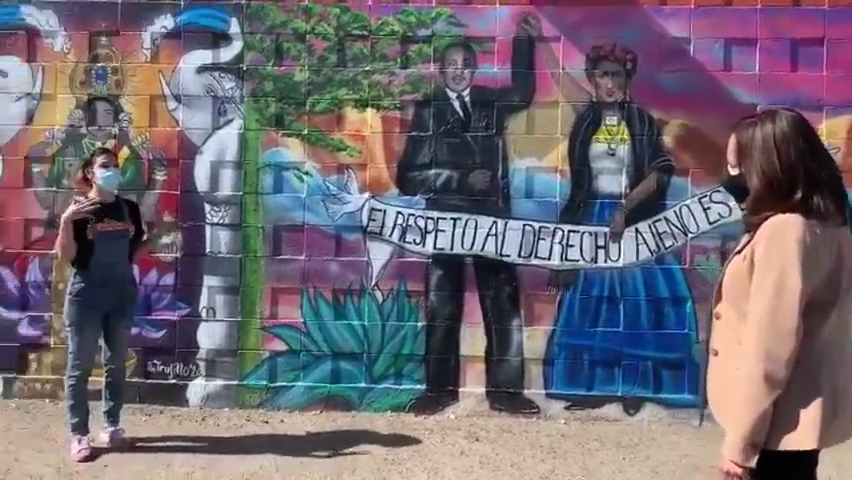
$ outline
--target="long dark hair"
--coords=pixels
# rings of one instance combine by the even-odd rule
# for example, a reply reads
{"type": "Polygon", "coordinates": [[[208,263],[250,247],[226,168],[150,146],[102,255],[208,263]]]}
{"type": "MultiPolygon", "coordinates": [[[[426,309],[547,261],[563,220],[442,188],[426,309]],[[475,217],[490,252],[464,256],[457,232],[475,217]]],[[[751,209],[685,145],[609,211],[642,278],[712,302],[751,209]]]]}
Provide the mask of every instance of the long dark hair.
{"type": "Polygon", "coordinates": [[[797,213],[809,219],[836,225],[848,225],[848,203],[846,189],[838,165],[809,121],[799,112],[786,108],[776,108],[762,111],[744,118],[737,125],[734,132],[737,161],[748,185],[750,192],[744,208],[744,223],[747,231],[754,232],[771,216],[783,213],[797,213]]]}

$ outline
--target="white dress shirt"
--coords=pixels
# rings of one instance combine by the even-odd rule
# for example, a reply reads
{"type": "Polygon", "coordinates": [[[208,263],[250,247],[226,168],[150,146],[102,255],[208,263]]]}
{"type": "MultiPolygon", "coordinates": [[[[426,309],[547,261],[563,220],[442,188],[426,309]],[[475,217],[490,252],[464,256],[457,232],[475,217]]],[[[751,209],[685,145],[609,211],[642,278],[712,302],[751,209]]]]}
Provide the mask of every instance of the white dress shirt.
{"type": "Polygon", "coordinates": [[[461,92],[454,92],[449,89],[445,89],[450,99],[452,104],[457,111],[462,117],[464,116],[458,99],[458,95],[461,94],[465,100],[469,110],[472,111],[470,108],[470,87],[461,92]]]}

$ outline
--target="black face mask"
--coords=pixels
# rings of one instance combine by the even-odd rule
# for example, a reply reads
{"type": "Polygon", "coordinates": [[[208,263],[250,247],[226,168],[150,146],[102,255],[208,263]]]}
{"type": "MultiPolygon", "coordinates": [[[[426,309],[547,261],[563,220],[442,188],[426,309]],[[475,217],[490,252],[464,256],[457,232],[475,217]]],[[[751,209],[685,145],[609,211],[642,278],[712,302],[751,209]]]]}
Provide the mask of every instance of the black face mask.
{"type": "Polygon", "coordinates": [[[750,193],[749,188],[742,173],[739,173],[735,175],[728,174],[721,185],[734,199],[741,206],[745,203],[750,193]]]}

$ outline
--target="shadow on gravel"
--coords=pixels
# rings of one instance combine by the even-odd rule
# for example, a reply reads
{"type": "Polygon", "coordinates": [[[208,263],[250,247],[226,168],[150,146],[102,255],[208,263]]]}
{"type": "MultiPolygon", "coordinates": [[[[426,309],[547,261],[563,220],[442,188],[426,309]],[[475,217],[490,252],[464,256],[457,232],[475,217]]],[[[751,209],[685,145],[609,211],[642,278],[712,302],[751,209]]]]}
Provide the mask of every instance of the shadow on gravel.
{"type": "Polygon", "coordinates": [[[422,444],[420,439],[408,435],[392,433],[388,434],[367,430],[338,430],[306,433],[302,435],[282,434],[261,434],[234,436],[157,436],[133,438],[133,446],[115,453],[136,454],[190,454],[213,455],[260,455],[267,454],[294,457],[329,458],[368,454],[367,452],[349,451],[353,448],[372,445],[390,448],[402,448],[422,444]]]}

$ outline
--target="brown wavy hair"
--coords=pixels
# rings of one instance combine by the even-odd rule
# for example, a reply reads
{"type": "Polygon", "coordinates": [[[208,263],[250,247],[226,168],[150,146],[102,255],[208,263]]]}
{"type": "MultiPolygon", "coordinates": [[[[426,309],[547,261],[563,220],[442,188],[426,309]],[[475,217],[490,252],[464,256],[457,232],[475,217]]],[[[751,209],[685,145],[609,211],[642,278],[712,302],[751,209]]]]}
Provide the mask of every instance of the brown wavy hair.
{"type": "Polygon", "coordinates": [[[848,224],[847,211],[847,192],[838,166],[812,125],[801,113],[786,107],[765,110],[741,119],[734,130],[737,161],[748,185],[750,192],[744,208],[744,223],[747,231],[754,232],[773,215],[785,213],[796,213],[808,219],[839,226],[848,224]]]}
{"type": "Polygon", "coordinates": [[[117,158],[115,151],[113,149],[105,147],[97,147],[89,155],[84,158],[79,167],[75,177],[75,182],[79,190],[89,191],[93,186],[92,180],[86,175],[86,171],[92,169],[94,166],[96,159],[102,156],[107,155],[117,158]]]}

